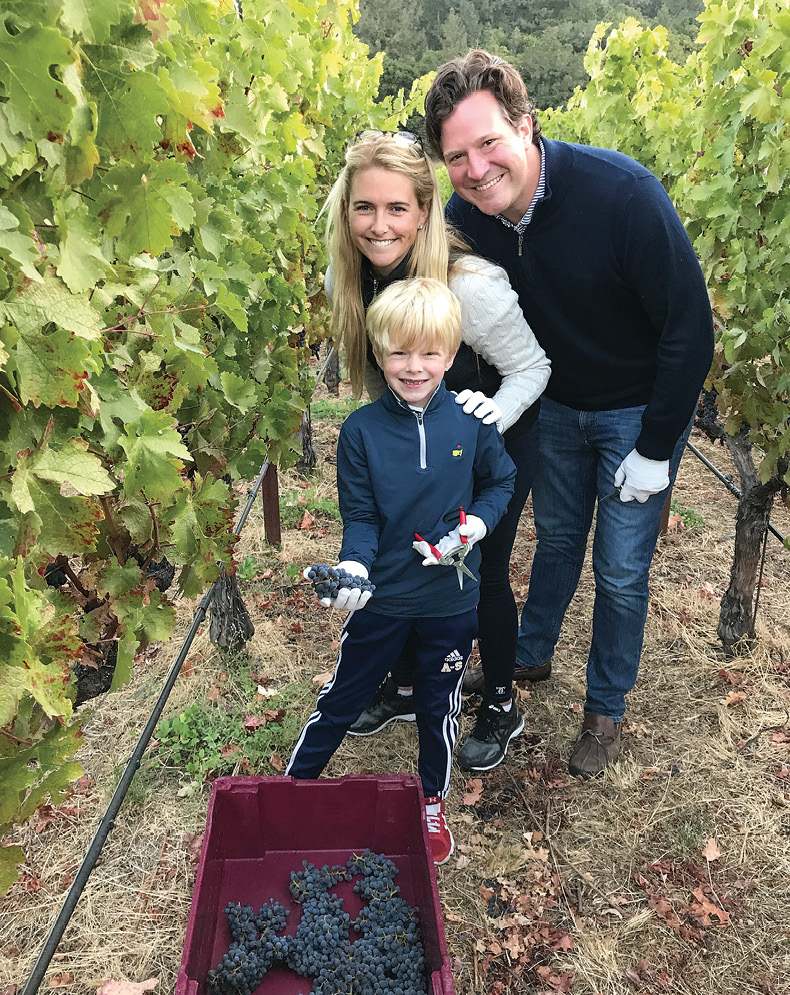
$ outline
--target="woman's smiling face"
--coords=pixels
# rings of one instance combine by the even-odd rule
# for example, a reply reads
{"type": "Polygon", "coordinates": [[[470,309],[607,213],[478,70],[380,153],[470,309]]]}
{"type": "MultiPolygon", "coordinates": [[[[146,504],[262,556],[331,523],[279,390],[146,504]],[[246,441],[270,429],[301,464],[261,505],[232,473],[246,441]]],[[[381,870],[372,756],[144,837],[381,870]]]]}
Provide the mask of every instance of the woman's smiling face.
{"type": "Polygon", "coordinates": [[[350,232],[353,241],[379,274],[387,275],[402,261],[414,244],[419,227],[427,220],[429,209],[427,205],[419,207],[411,179],[400,173],[377,166],[357,171],[352,182],[348,210],[350,232]]]}

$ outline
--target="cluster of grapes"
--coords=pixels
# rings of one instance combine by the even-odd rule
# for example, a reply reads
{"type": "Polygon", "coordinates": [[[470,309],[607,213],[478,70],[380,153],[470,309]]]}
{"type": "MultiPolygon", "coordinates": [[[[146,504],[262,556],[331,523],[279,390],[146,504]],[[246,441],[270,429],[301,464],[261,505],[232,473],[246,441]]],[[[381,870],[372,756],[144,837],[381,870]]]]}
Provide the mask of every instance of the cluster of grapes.
{"type": "Polygon", "coordinates": [[[312,995],[427,995],[426,967],[417,910],[407,904],[394,880],[399,870],[386,856],[366,850],[361,854],[353,854],[345,865],[316,867],[304,860],[302,870],[291,873],[289,890],[294,900],[302,906],[301,919],[294,936],[275,935],[285,928],[288,911],[273,900],[256,914],[249,905],[228,904],[226,911],[233,940],[220,965],[208,972],[207,986],[212,995],[251,995],[272,965],[286,966],[302,977],[313,977],[312,995]],[[330,890],[341,881],[350,881],[358,877],[352,889],[367,902],[354,921],[344,909],[344,901],[330,890]],[[349,939],[351,929],[359,936],[354,942],[349,939]]]}
{"type": "Polygon", "coordinates": [[[332,599],[336,598],[340,589],[345,588],[351,590],[358,589],[362,591],[375,592],[375,586],[363,577],[352,575],[345,570],[331,567],[326,564],[312,564],[307,572],[307,576],[311,581],[318,597],[332,599]]]}
{"type": "Polygon", "coordinates": [[[231,903],[225,908],[232,939],[229,949],[218,966],[207,973],[207,986],[209,991],[218,995],[252,995],[273,963],[286,954],[284,939],[275,934],[284,929],[290,911],[275,901],[270,901],[255,914],[251,906],[231,903]]]}

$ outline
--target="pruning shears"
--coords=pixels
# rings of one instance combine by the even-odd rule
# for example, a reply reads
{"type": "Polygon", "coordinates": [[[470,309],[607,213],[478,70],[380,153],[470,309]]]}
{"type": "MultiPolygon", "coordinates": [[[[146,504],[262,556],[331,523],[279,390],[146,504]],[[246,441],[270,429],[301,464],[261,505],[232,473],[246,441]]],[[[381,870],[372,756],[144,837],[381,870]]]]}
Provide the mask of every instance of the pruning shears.
{"type": "MultiPolygon", "coordinates": [[[[439,565],[455,566],[460,588],[463,589],[463,580],[464,574],[473,580],[477,580],[473,572],[465,565],[464,561],[469,549],[467,536],[460,536],[461,544],[442,554],[439,549],[415,532],[415,539],[419,542],[426,542],[432,553],[437,559],[439,565]]],[[[459,524],[466,524],[466,515],[464,509],[460,507],[459,512],[460,520],[459,524]]]]}

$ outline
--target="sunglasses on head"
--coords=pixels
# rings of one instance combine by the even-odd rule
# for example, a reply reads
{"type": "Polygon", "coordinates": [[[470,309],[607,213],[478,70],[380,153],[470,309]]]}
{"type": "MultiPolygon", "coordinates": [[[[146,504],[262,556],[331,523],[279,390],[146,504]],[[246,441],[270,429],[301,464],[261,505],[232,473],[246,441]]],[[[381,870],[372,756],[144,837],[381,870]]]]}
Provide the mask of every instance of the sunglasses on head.
{"type": "Polygon", "coordinates": [[[358,141],[366,139],[387,136],[396,144],[406,147],[416,146],[421,152],[423,147],[421,140],[415,133],[408,131],[389,131],[368,129],[356,132],[355,139],[358,141]]]}

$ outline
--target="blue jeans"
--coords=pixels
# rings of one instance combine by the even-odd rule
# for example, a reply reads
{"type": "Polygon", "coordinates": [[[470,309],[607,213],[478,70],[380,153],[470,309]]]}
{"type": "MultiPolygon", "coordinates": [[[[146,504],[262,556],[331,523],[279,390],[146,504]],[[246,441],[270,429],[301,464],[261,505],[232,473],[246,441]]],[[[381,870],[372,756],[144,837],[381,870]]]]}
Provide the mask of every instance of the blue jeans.
{"type": "MultiPolygon", "coordinates": [[[[649,600],[648,577],[668,490],[650,497],[646,503],[620,501],[618,496],[606,498],[613,491],[615,471],[634,446],[640,431],[644,406],[603,411],[578,411],[543,398],[539,421],[539,469],[533,484],[533,508],[538,541],[533,561],[528,597],[522,612],[516,655],[519,665],[528,667],[542,664],[552,657],[566,610],[577,588],[596,502],[598,507],[593,546],[595,589],[591,644],[587,667],[587,694],[585,710],[621,721],[625,710],[625,696],[636,682],[649,600]]],[[[670,462],[670,484],[674,479],[691,427],[691,422],[675,446],[670,462]]]]}

